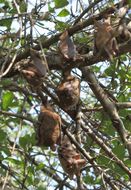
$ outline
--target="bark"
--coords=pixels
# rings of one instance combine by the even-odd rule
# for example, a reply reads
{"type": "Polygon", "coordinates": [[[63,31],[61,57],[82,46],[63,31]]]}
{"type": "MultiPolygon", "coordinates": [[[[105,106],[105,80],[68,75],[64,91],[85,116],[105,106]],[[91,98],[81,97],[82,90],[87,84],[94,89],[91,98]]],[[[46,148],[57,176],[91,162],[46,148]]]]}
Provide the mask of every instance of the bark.
{"type": "Polygon", "coordinates": [[[97,99],[98,100],[99,100],[105,111],[108,115],[111,120],[113,125],[119,134],[123,142],[128,150],[129,155],[131,158],[131,139],[129,139],[129,136],[119,115],[116,107],[115,102],[112,101],[108,96],[104,90],[103,90],[95,76],[95,74],[91,71],[90,67],[86,67],[82,68],[82,73],[85,80],[86,81],[87,81],[90,87],[95,95],[97,99]]]}

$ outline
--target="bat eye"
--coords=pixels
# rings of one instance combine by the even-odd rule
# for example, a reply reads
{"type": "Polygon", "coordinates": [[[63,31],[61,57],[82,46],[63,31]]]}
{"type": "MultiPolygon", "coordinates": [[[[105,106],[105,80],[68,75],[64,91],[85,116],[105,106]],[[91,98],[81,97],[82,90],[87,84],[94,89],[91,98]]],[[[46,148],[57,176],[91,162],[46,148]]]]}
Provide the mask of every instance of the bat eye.
{"type": "Polygon", "coordinates": [[[64,147],[67,148],[70,146],[67,144],[65,144],[64,147]]]}

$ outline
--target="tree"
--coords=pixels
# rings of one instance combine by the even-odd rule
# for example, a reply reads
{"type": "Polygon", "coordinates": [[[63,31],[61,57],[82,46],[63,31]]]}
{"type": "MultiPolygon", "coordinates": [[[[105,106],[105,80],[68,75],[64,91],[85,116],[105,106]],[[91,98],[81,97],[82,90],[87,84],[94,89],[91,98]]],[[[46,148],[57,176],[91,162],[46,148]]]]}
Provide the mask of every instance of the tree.
{"type": "MultiPolygon", "coordinates": [[[[107,0],[83,1],[56,0],[42,1],[0,0],[1,11],[0,16],[0,46],[1,50],[0,55],[0,74],[1,78],[0,87],[1,91],[0,130],[0,185],[2,190],[7,189],[26,189],[31,190],[60,189],[109,190],[126,190],[131,189],[131,185],[130,181],[131,177],[131,130],[130,126],[131,120],[131,94],[130,90],[131,86],[131,72],[130,63],[131,39],[130,2],[125,0],[119,2],[107,0]],[[74,151],[77,158],[73,158],[76,162],[81,159],[87,163],[80,166],[81,174],[70,179],[68,173],[64,172],[59,159],[57,150],[53,152],[49,147],[41,146],[37,145],[37,138],[43,138],[37,135],[39,114],[41,103],[46,101],[48,96],[48,101],[55,111],[60,116],[62,121],[61,130],[62,135],[66,135],[72,147],[72,152],[67,151],[68,157],[74,151]],[[65,74],[70,72],[80,80],[80,101],[79,94],[74,107],[69,110],[70,104],[67,106],[66,98],[71,96],[69,92],[61,101],[57,90],[65,74]]],[[[58,142],[57,149],[62,145],[58,142]]]]}

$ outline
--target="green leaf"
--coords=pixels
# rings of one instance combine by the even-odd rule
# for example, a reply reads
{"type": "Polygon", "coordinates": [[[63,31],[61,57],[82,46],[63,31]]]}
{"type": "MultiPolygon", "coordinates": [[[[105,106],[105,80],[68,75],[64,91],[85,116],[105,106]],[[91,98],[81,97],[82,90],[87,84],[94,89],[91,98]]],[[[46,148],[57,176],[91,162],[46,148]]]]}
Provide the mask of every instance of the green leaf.
{"type": "Polygon", "coordinates": [[[120,56],[121,61],[127,61],[127,57],[126,54],[124,54],[120,56]]]}
{"type": "Polygon", "coordinates": [[[37,189],[38,190],[47,190],[47,188],[42,186],[41,184],[37,189]]]}
{"type": "MultiPolygon", "coordinates": [[[[4,152],[5,155],[9,156],[10,155],[10,151],[8,145],[7,147],[7,142],[6,145],[5,145],[1,147],[1,151],[4,152]]],[[[0,159],[1,161],[1,157],[0,155],[0,159]]]]}
{"type": "Polygon", "coordinates": [[[13,9],[10,9],[9,14],[10,14],[12,15],[17,14],[17,10],[15,8],[11,8],[13,9]]]}
{"type": "Polygon", "coordinates": [[[122,160],[125,154],[125,149],[123,145],[119,144],[118,145],[114,147],[112,151],[113,151],[113,153],[117,155],[117,157],[121,159],[122,160]]]}
{"type": "Polygon", "coordinates": [[[14,94],[11,92],[7,92],[3,94],[2,101],[2,107],[4,110],[8,110],[8,107],[11,105],[14,98],[14,94]]]}
{"type": "Polygon", "coordinates": [[[54,0],[55,6],[55,8],[61,8],[69,4],[70,3],[66,0],[54,0]]]}
{"type": "Polygon", "coordinates": [[[57,22],[55,26],[55,29],[59,31],[62,31],[66,29],[64,28],[68,28],[68,24],[64,22],[58,21],[57,22]]]}
{"type": "Polygon", "coordinates": [[[125,175],[125,171],[121,168],[115,163],[114,163],[110,165],[110,167],[114,172],[115,173],[121,175],[119,176],[124,176],[125,175]]]}
{"type": "Polygon", "coordinates": [[[6,10],[11,7],[11,2],[6,0],[0,0],[0,4],[4,5],[1,7],[5,9],[3,10],[6,10]]]}
{"type": "Polygon", "coordinates": [[[5,160],[9,161],[10,164],[20,165],[19,166],[22,164],[23,166],[23,162],[17,159],[10,157],[6,158],[5,160]]]}
{"type": "Polygon", "coordinates": [[[40,163],[40,164],[36,166],[36,170],[40,170],[43,169],[44,165],[44,163],[40,163]]]}
{"type": "Polygon", "coordinates": [[[7,135],[6,134],[3,130],[0,129],[0,143],[1,143],[5,140],[7,135]]]}
{"type": "Polygon", "coordinates": [[[115,70],[113,66],[112,67],[108,67],[105,71],[106,75],[111,76],[115,75],[115,70]]]}
{"type": "MultiPolygon", "coordinates": [[[[110,120],[109,121],[107,115],[104,115],[104,118],[105,120],[102,121],[102,125],[104,126],[102,130],[103,132],[108,134],[110,136],[115,136],[115,130],[112,126],[112,124],[110,120]]],[[[100,119],[102,119],[103,117],[103,112],[102,114],[100,119]]]]}
{"type": "Polygon", "coordinates": [[[20,12],[23,12],[21,13],[26,12],[27,8],[27,3],[26,3],[23,1],[21,1],[20,6],[20,12]]]}
{"type": "Polygon", "coordinates": [[[8,28],[6,29],[10,29],[11,23],[12,25],[12,20],[9,19],[5,20],[7,19],[3,20],[0,20],[0,26],[4,26],[8,28]]]}
{"type": "Polygon", "coordinates": [[[131,168],[131,160],[129,159],[127,159],[123,162],[130,168],[131,168]]]}
{"type": "Polygon", "coordinates": [[[0,82],[0,86],[2,89],[2,86],[6,86],[7,84],[7,86],[10,85],[11,85],[11,80],[9,79],[5,79],[7,80],[3,80],[0,82]]]}
{"type": "Polygon", "coordinates": [[[102,165],[104,165],[108,167],[108,165],[109,167],[111,163],[110,159],[104,156],[99,156],[97,159],[99,164],[102,165]]]}
{"type": "Polygon", "coordinates": [[[27,169],[29,173],[34,174],[34,167],[30,166],[29,165],[27,169]]]}
{"type": "Polygon", "coordinates": [[[84,182],[86,182],[86,184],[89,184],[87,185],[92,184],[94,183],[94,178],[95,177],[88,175],[84,177],[84,182]]]}
{"type": "Polygon", "coordinates": [[[98,184],[102,182],[102,176],[100,175],[96,178],[95,183],[98,184]]]}
{"type": "Polygon", "coordinates": [[[21,137],[20,136],[19,142],[21,147],[24,149],[28,148],[30,145],[32,146],[36,144],[35,137],[34,133],[33,135],[26,134],[25,136],[21,137]]]}
{"type": "MultiPolygon", "coordinates": [[[[100,66],[93,65],[95,66],[91,67],[93,68],[93,71],[97,73],[100,72],[100,66]]],[[[84,40],[85,42],[85,39],[84,40]]]]}
{"type": "Polygon", "coordinates": [[[57,16],[61,17],[65,17],[69,15],[70,14],[68,10],[67,9],[63,9],[57,16]]]}
{"type": "Polygon", "coordinates": [[[128,1],[129,7],[131,7],[131,1],[129,0],[128,1]]]}
{"type": "Polygon", "coordinates": [[[48,10],[50,13],[54,13],[54,8],[51,7],[50,3],[48,3],[48,10]]]}
{"type": "Polygon", "coordinates": [[[34,177],[35,176],[31,175],[31,172],[30,175],[27,176],[27,181],[29,185],[32,185],[34,181],[34,177]]]}

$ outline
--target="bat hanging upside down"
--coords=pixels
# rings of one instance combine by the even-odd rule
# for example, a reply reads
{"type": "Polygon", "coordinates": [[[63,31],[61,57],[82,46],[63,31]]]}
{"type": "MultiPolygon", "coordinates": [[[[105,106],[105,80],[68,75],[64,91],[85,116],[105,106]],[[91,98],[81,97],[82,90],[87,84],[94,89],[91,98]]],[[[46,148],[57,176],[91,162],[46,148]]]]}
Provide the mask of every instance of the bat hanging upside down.
{"type": "Polygon", "coordinates": [[[113,58],[113,56],[116,56],[118,52],[118,47],[116,39],[113,34],[113,29],[111,25],[110,24],[110,20],[108,20],[110,19],[106,20],[102,23],[103,22],[99,22],[95,20],[94,19],[94,23],[95,25],[97,30],[96,31],[94,38],[95,38],[94,43],[95,48],[94,52],[96,53],[105,54],[105,52],[106,52],[110,59],[111,61],[113,58]]]}
{"type": "Polygon", "coordinates": [[[74,179],[73,178],[74,175],[79,176],[80,176],[80,172],[81,168],[85,166],[86,162],[86,160],[82,158],[81,157],[80,153],[77,152],[75,148],[71,143],[69,139],[65,134],[62,139],[61,144],[58,149],[58,154],[60,162],[64,171],[68,174],[70,179],[74,179]]]}
{"type": "Polygon", "coordinates": [[[34,87],[38,87],[42,84],[43,80],[47,74],[48,70],[48,65],[46,59],[45,59],[41,56],[39,52],[33,49],[30,49],[31,61],[26,65],[25,66],[21,71],[21,72],[29,84],[34,87]]]}
{"type": "Polygon", "coordinates": [[[60,102],[62,106],[65,110],[72,110],[76,108],[74,107],[78,104],[80,97],[80,80],[76,77],[70,74],[67,75],[63,77],[65,78],[63,80],[59,85],[56,90],[56,92],[59,98],[60,102]]]}
{"type": "Polygon", "coordinates": [[[55,152],[56,148],[55,144],[60,144],[61,140],[61,119],[59,115],[53,111],[51,107],[46,105],[47,106],[43,105],[42,104],[40,114],[38,118],[37,139],[38,137],[38,146],[45,146],[50,147],[53,152],[54,150],[55,152]]]}

